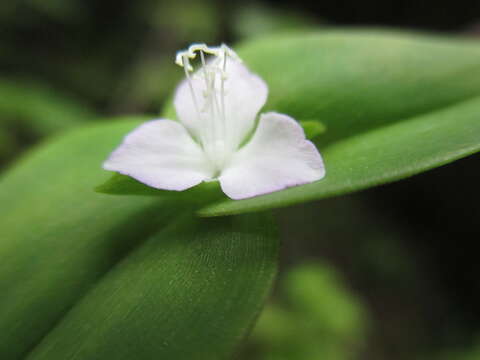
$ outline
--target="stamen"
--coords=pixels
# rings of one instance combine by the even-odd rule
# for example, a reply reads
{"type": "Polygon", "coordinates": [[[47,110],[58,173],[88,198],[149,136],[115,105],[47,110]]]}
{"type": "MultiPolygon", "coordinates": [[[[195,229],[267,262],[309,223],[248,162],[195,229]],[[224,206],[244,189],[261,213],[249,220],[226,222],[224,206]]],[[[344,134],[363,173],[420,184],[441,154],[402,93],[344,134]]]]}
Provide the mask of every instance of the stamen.
{"type": "MultiPolygon", "coordinates": [[[[201,121],[201,115],[198,103],[193,86],[189,72],[194,70],[189,63],[187,55],[183,55],[182,58],[182,62],[184,69],[186,77],[191,94],[196,113],[197,113],[198,121],[201,121]],[[189,67],[193,69],[189,70],[189,67]]],[[[206,142],[204,138],[201,139],[202,143],[206,142]]],[[[204,135],[200,134],[201,137],[204,137],[204,135]]]]}
{"type": "Polygon", "coordinates": [[[241,61],[237,54],[224,44],[218,47],[209,47],[205,44],[193,44],[186,50],[178,52],[175,61],[176,64],[184,68],[191,94],[193,103],[198,117],[198,121],[204,121],[204,129],[199,131],[200,139],[203,148],[206,154],[211,160],[213,165],[218,169],[222,167],[225,160],[228,157],[226,145],[228,144],[230,135],[227,130],[226,106],[225,102],[226,92],[225,84],[227,79],[227,56],[241,63],[241,61]],[[200,108],[190,74],[194,70],[189,60],[197,58],[197,53],[199,53],[202,67],[201,74],[197,73],[194,75],[197,82],[196,76],[203,75],[205,84],[204,101],[202,108],[200,108]],[[207,64],[205,54],[213,55],[217,59],[207,64]],[[217,76],[221,77],[217,83],[217,76]]]}
{"type": "Polygon", "coordinates": [[[224,139],[225,139],[227,135],[226,132],[226,120],[225,99],[225,81],[227,76],[226,73],[227,58],[225,50],[222,44],[222,48],[224,52],[223,57],[223,63],[221,77],[221,89],[220,94],[221,102],[222,124],[222,135],[224,139]]]}
{"type": "Polygon", "coordinates": [[[211,95],[214,91],[214,86],[210,84],[210,78],[208,73],[203,50],[198,50],[200,54],[202,65],[206,90],[204,95],[205,99],[205,105],[203,111],[207,113],[207,118],[206,125],[208,128],[206,132],[209,135],[207,140],[210,144],[215,138],[215,123],[213,105],[211,99],[211,95]]]}
{"type": "Polygon", "coordinates": [[[191,79],[188,68],[190,66],[186,57],[183,57],[183,60],[185,73],[187,80],[191,93],[192,99],[196,110],[199,117],[200,119],[200,113],[197,100],[196,97],[191,79]]]}

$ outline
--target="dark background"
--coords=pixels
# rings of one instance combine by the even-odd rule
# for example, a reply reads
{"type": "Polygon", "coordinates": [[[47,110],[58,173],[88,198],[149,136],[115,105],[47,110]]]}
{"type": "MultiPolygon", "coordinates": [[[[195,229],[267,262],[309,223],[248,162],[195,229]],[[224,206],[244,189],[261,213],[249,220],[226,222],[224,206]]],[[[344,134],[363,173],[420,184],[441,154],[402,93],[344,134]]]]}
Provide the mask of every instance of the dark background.
{"type": "MultiPolygon", "coordinates": [[[[167,1],[29,0],[31,1],[0,1],[0,126],[7,130],[8,149],[0,149],[0,165],[6,168],[24,151],[42,139],[69,126],[60,124],[58,128],[39,132],[32,124],[36,120],[23,109],[28,98],[17,97],[17,106],[10,103],[12,88],[31,89],[60,101],[67,100],[100,118],[112,115],[136,113],[157,113],[182,75],[172,64],[175,51],[195,41],[213,43],[226,42],[230,44],[265,32],[303,27],[353,26],[391,27],[474,37],[480,33],[480,1],[347,1],[250,1],[246,2],[204,1],[167,1]]],[[[475,350],[480,344],[480,294],[478,262],[480,158],[476,155],[407,180],[352,195],[279,211],[284,236],[283,273],[307,261],[322,261],[339,273],[343,283],[366,307],[370,324],[365,345],[351,358],[374,359],[469,359],[480,358],[480,351],[475,350]]],[[[261,358],[268,349],[254,335],[252,343],[246,346],[245,353],[261,358]]],[[[282,275],[273,302],[282,303],[282,275]]]]}

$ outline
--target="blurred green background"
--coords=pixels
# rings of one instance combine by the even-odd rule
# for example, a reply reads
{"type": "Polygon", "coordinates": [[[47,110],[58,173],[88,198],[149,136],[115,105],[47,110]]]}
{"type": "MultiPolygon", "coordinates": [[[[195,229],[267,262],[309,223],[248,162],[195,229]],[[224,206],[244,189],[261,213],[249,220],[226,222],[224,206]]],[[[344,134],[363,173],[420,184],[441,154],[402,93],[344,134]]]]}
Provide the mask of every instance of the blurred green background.
{"type": "MultiPolygon", "coordinates": [[[[275,360],[419,359],[462,360],[480,359],[480,294],[477,243],[480,233],[478,226],[480,193],[478,189],[480,157],[474,156],[410,179],[361,193],[278,211],[283,237],[282,266],[276,289],[249,340],[237,353],[240,359],[275,360]]],[[[474,37],[479,33],[480,1],[459,1],[441,5],[433,0],[420,3],[412,1],[384,2],[373,0],[360,2],[341,0],[312,3],[308,1],[241,1],[171,0],[105,1],[83,0],[19,0],[0,2],[0,172],[4,170],[33,145],[55,134],[89,122],[102,121],[110,115],[141,114],[157,115],[183,74],[173,63],[174,53],[193,42],[233,43],[271,32],[335,26],[384,26],[446,33],[474,37]]]]}

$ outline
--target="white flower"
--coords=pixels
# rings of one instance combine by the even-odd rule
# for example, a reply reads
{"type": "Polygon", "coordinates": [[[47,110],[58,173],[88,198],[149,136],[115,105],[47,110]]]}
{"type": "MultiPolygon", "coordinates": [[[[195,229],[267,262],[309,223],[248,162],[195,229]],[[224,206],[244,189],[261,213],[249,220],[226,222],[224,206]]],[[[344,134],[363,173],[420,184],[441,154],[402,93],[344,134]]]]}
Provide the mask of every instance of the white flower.
{"type": "Polygon", "coordinates": [[[176,63],[184,67],[186,78],[176,90],[174,105],[180,122],[164,119],[155,120],[144,123],[126,136],[122,144],[114,151],[103,165],[104,169],[130,176],[149,186],[160,189],[182,191],[205,181],[218,180],[224,193],[232,199],[242,199],[272,192],[321,179],[325,174],[323,161],[315,146],[307,140],[301,126],[289,116],[273,112],[261,114],[257,125],[256,116],[266,101],[268,89],[264,81],[256,75],[251,73],[232,50],[224,45],[212,48],[202,44],[194,44],[186,51],[177,53],[176,63]],[[199,53],[202,65],[199,70],[192,74],[193,68],[190,62],[199,53]],[[206,54],[214,57],[206,62],[206,54]]]}

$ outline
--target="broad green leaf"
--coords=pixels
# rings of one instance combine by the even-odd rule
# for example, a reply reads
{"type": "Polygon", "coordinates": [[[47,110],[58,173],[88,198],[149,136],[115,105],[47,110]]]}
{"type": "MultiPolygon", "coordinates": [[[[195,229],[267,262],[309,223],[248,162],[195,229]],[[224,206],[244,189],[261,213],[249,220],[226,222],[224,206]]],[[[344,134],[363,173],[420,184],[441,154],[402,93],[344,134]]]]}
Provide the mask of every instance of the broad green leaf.
{"type": "Polygon", "coordinates": [[[100,167],[101,162],[127,131],[140,122],[139,119],[106,126],[90,127],[55,140],[30,154],[0,179],[0,226],[1,230],[0,247],[0,330],[2,337],[0,344],[0,358],[17,359],[34,346],[93,283],[131,248],[160,226],[165,216],[158,199],[136,197],[129,199],[103,195],[92,192],[92,186],[108,176],[100,167]]]}
{"type": "Polygon", "coordinates": [[[74,126],[78,125],[85,121],[93,119],[95,115],[84,105],[78,103],[67,96],[59,93],[39,83],[15,80],[2,78],[0,81],[0,124],[4,124],[13,121],[13,125],[19,125],[26,129],[26,131],[35,135],[45,135],[74,126]]]}
{"type": "Polygon", "coordinates": [[[246,200],[234,201],[226,199],[200,210],[202,216],[215,216],[269,209],[346,193],[407,177],[452,161],[480,150],[480,44],[476,41],[389,32],[356,30],[338,31],[273,36],[246,43],[237,49],[247,65],[264,78],[270,88],[269,99],[263,111],[273,110],[288,114],[300,121],[316,119],[326,126],[327,131],[314,140],[325,159],[327,174],[325,180],[246,200]]]}
{"type": "Polygon", "coordinates": [[[151,237],[148,241],[114,267],[64,318],[27,359],[155,359],[227,359],[257,315],[270,287],[276,264],[277,243],[271,232],[268,217],[250,215],[246,217],[202,220],[189,218],[185,221],[174,222],[164,231],[151,237]]]}
{"type": "MultiPolygon", "coordinates": [[[[130,280],[135,283],[137,293],[150,293],[149,303],[132,303],[132,298],[126,296],[116,303],[117,315],[126,318],[131,310],[153,309],[156,317],[163,313],[152,299],[176,295],[172,293],[164,294],[162,289],[181,291],[181,285],[206,269],[227,275],[209,278],[211,289],[222,289],[224,281],[246,297],[228,298],[225,304],[230,308],[217,312],[224,322],[214,318],[215,314],[209,309],[210,318],[204,321],[218,324],[216,330],[239,337],[261,304],[272,278],[276,244],[267,233],[263,238],[257,227],[231,225],[227,230],[223,224],[222,240],[231,229],[231,239],[222,243],[227,247],[184,249],[186,254],[194,250],[206,263],[186,263],[178,253],[188,242],[180,228],[172,228],[166,233],[158,233],[192,205],[156,197],[122,197],[100,194],[93,191],[93,187],[111,176],[99,167],[113,148],[121,141],[122,137],[145,119],[138,118],[82,128],[62,137],[57,137],[28,155],[0,179],[0,226],[2,235],[0,239],[0,328],[0,359],[20,359],[33,350],[76,304],[84,297],[89,306],[93,304],[87,295],[92,288],[92,299],[98,302],[98,310],[91,317],[83,316],[82,320],[96,323],[96,317],[101,318],[100,309],[103,286],[114,287],[120,277],[126,292],[130,280]],[[162,248],[155,248],[156,253],[161,253],[166,263],[174,257],[184,266],[183,273],[193,272],[185,278],[168,279],[173,283],[160,283],[161,274],[151,283],[128,279],[131,270],[133,278],[139,274],[135,264],[147,250],[142,250],[144,241],[147,248],[161,244],[162,248]],[[249,253],[252,267],[256,272],[250,274],[243,253],[249,253]],[[251,283],[237,283],[237,272],[250,279],[251,283]],[[245,321],[235,320],[237,306],[245,321]],[[220,262],[218,253],[228,259],[230,263],[220,262]],[[96,289],[95,284],[100,281],[101,285],[96,289]],[[234,262],[238,251],[239,261],[234,262]]],[[[156,333],[149,333],[145,330],[141,335],[159,345],[163,343],[156,333]]],[[[123,344],[141,343],[139,335],[132,332],[131,339],[123,344]]],[[[206,233],[205,243],[218,243],[220,238],[211,239],[206,233]]],[[[152,266],[152,259],[145,258],[145,266],[152,266]]],[[[207,312],[208,302],[204,296],[205,307],[200,310],[207,312]]],[[[192,246],[201,242],[191,239],[192,246]]],[[[109,333],[114,338],[118,329],[109,333]]],[[[96,334],[105,342],[104,334],[96,334]]],[[[215,227],[208,222],[211,231],[215,227]]],[[[219,298],[225,294],[216,293],[219,298]]]]}

